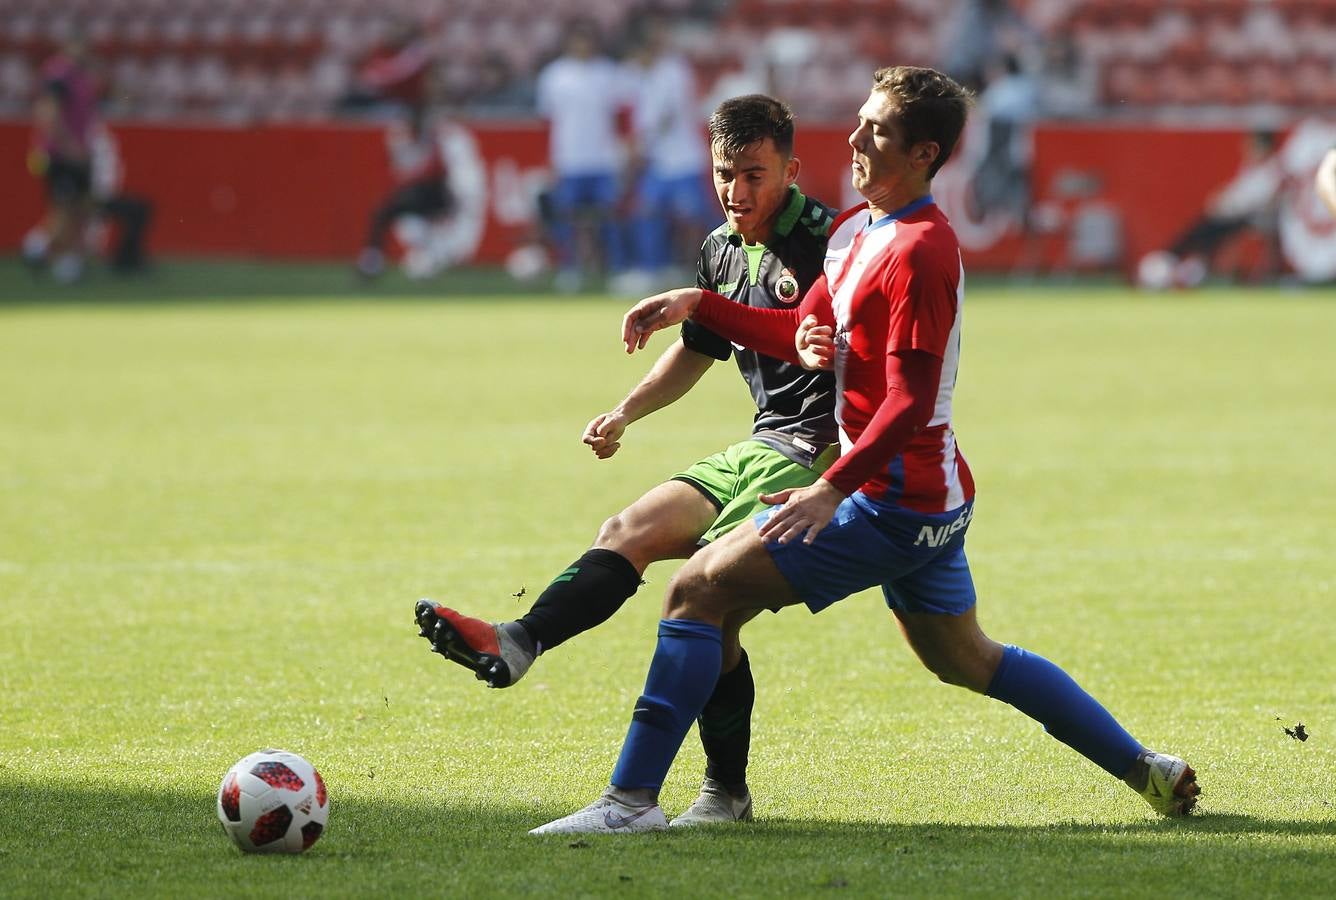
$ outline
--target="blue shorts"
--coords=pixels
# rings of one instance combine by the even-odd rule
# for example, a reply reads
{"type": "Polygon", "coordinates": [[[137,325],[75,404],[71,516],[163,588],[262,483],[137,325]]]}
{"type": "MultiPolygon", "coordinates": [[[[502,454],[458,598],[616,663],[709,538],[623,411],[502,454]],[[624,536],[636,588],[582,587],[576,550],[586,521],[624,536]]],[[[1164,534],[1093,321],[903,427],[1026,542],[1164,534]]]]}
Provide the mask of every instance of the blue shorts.
{"type": "MultiPolygon", "coordinates": [[[[964,550],[966,532],[973,515],[973,500],[947,513],[928,514],[876,505],[859,492],[841,502],[833,518],[810,546],[798,540],[786,544],[766,543],[766,547],[779,570],[813,614],[844,598],[874,586],[881,586],[889,608],[905,612],[959,615],[976,605],[976,596],[964,550]]],[[[757,528],[765,522],[777,507],[773,507],[755,516],[757,528]]]]}
{"type": "Polygon", "coordinates": [[[551,200],[556,210],[567,217],[579,209],[588,208],[610,212],[619,200],[620,188],[615,172],[561,176],[558,180],[551,194],[551,200]]]}

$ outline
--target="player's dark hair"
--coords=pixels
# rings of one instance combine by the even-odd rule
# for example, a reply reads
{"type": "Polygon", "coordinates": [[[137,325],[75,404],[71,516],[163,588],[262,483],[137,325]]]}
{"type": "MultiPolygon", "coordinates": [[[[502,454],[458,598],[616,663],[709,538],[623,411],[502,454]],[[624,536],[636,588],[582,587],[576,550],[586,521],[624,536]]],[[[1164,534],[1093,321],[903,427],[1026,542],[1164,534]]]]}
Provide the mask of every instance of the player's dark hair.
{"type": "Polygon", "coordinates": [[[724,159],[732,158],[747,148],[767,138],[772,140],[780,154],[786,158],[792,156],[794,137],[794,120],[792,111],[784,102],[763,94],[751,94],[728,99],[719,104],[709,119],[708,128],[712,148],[724,159]]]}
{"type": "Polygon", "coordinates": [[[925,141],[937,143],[940,152],[928,170],[929,180],[950,157],[963,130],[973,98],[972,93],[949,77],[931,68],[910,66],[896,66],[879,69],[874,75],[874,90],[887,94],[895,103],[899,122],[903,131],[906,148],[925,141]]]}

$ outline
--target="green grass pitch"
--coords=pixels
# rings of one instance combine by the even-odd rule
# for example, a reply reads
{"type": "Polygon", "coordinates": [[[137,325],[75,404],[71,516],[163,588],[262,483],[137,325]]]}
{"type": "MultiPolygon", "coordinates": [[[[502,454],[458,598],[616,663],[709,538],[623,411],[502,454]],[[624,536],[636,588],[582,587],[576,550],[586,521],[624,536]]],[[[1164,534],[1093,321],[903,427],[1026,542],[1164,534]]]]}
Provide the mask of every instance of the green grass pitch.
{"type": "MultiPolygon", "coordinates": [[[[605,785],[645,672],[663,589],[674,566],[653,566],[639,595],[610,623],[547,656],[515,690],[492,691],[426,651],[411,622],[414,600],[433,595],[490,618],[514,616],[586,546],[603,518],[688,462],[746,435],[748,399],[734,371],[721,365],[682,403],[632,428],[616,458],[599,463],[578,441],[585,422],[617,401],[654,357],[625,357],[616,338],[623,303],[601,298],[309,298],[302,302],[8,303],[0,316],[0,896],[114,896],[1322,896],[1336,884],[1336,358],[1336,295],[1222,291],[1147,299],[1108,288],[977,289],[969,294],[955,423],[980,488],[969,544],[986,629],[1062,663],[1146,744],[1184,755],[1200,772],[1200,817],[1158,822],[1138,798],[1005,705],[938,684],[913,660],[876,593],[855,596],[816,618],[799,609],[757,619],[746,634],[758,685],[751,774],[758,821],[735,829],[589,839],[531,839],[525,830],[588,803],[605,785]],[[333,808],[325,837],[303,858],[245,857],[224,838],[214,816],[214,792],[223,773],[241,755],[269,745],[304,753],[326,776],[333,808]],[[1301,743],[1283,732],[1302,720],[1312,737],[1301,743]]],[[[662,795],[670,816],[690,803],[703,766],[693,732],[662,795]]]]}

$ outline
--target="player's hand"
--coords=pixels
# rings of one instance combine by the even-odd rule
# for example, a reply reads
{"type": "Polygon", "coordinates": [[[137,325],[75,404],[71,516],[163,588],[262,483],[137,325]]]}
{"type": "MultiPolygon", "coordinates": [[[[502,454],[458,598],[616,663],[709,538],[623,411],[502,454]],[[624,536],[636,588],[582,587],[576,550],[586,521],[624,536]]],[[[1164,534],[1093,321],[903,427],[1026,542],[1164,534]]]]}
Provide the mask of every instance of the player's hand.
{"type": "Polygon", "coordinates": [[[762,494],[759,498],[763,503],[780,506],[760,528],[758,534],[763,541],[784,544],[800,537],[805,544],[811,544],[822,529],[830,522],[837,508],[846,496],[824,479],[819,479],[812,485],[805,488],[784,490],[771,494],[762,494]]]}
{"type": "Polygon", "coordinates": [[[807,315],[799,325],[795,335],[795,345],[801,362],[804,368],[812,370],[828,370],[833,368],[835,352],[834,331],[831,326],[820,325],[816,315],[807,315]]]}
{"type": "Polygon", "coordinates": [[[615,411],[611,411],[599,415],[588,423],[582,437],[582,442],[589,446],[599,459],[607,459],[617,452],[620,447],[620,439],[629,423],[625,416],[615,411]]]}
{"type": "Polygon", "coordinates": [[[691,316],[700,302],[703,292],[696,287],[669,291],[639,301],[624,317],[622,327],[622,338],[627,354],[644,348],[653,332],[678,324],[691,316]]]}

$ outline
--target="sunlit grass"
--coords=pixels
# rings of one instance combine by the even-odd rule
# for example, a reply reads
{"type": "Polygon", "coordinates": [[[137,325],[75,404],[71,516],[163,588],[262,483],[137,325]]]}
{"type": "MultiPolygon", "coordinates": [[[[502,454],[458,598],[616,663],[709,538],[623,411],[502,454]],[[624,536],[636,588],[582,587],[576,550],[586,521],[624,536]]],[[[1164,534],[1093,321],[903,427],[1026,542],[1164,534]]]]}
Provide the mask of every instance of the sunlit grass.
{"type": "MultiPolygon", "coordinates": [[[[735,373],[722,364],[678,406],[633,427],[615,459],[598,463],[577,440],[585,422],[617,401],[651,361],[623,356],[615,340],[620,304],[605,299],[143,306],[0,309],[0,891],[0,895],[780,895],[1323,894],[1336,880],[1336,696],[1336,562],[1336,374],[1328,345],[1336,329],[1335,298],[1258,293],[1158,299],[1051,291],[970,294],[955,419],[981,491],[969,549],[987,629],[1061,662],[1148,744],[1187,756],[1205,789],[1198,822],[1158,823],[1136,797],[1006,706],[937,684],[912,658],[874,592],[813,617],[798,609],[758,619],[746,635],[758,684],[751,774],[758,822],[735,830],[577,841],[529,839],[525,830],[590,801],[606,782],[645,672],[669,564],[652,568],[638,596],[609,624],[545,657],[520,687],[494,693],[426,652],[410,621],[414,599],[433,594],[490,617],[514,616],[587,545],[601,519],[685,464],[747,434],[748,398],[735,373]],[[333,803],[329,830],[306,858],[243,858],[213,820],[213,790],[232,761],[265,745],[302,752],[323,771],[333,803]],[[1300,743],[1282,731],[1302,720],[1312,738],[1300,743]]],[[[691,801],[702,766],[692,735],[663,793],[670,816],[691,801]]]]}

